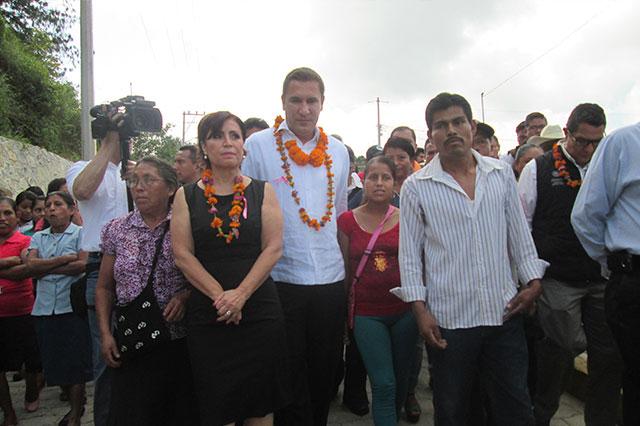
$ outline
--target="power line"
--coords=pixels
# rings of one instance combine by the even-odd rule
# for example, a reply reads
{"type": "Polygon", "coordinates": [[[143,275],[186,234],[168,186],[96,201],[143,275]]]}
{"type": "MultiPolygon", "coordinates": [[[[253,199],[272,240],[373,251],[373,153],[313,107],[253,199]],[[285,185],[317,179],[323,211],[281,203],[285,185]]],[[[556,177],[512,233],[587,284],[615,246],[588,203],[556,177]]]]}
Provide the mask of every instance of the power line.
{"type": "Polygon", "coordinates": [[[150,39],[142,14],[139,13],[139,17],[141,21],[142,26],[144,30],[147,41],[153,57],[155,62],[158,63],[157,58],[150,39]]]}
{"type": "Polygon", "coordinates": [[[503,85],[511,80],[527,68],[534,64],[557,48],[561,45],[567,40],[586,26],[597,16],[602,12],[598,11],[578,27],[562,39],[556,44],[546,51],[528,63],[521,68],[489,91],[483,92],[485,97],[493,92],[503,85]]]}

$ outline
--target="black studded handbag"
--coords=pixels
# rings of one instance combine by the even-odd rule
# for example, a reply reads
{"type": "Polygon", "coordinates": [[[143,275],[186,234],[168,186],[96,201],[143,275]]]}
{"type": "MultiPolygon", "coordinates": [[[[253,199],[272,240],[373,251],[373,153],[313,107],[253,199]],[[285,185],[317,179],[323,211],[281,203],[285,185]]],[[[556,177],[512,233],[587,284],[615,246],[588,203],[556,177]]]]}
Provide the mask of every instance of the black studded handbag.
{"type": "Polygon", "coordinates": [[[150,273],[146,285],[142,291],[136,298],[126,305],[116,305],[114,310],[115,316],[115,324],[114,335],[122,360],[126,362],[143,354],[148,353],[164,342],[170,341],[169,331],[153,290],[153,278],[162,244],[168,228],[168,223],[156,244],[156,249],[150,273]]]}

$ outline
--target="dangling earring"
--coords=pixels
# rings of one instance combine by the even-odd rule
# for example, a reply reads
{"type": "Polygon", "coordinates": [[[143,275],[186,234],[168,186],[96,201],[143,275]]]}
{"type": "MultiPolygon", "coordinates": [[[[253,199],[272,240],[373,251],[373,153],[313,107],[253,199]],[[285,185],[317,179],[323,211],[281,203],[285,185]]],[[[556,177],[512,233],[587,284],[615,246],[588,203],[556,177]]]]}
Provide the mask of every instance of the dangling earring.
{"type": "Polygon", "coordinates": [[[207,154],[203,154],[205,160],[209,159],[208,158],[207,154]]]}

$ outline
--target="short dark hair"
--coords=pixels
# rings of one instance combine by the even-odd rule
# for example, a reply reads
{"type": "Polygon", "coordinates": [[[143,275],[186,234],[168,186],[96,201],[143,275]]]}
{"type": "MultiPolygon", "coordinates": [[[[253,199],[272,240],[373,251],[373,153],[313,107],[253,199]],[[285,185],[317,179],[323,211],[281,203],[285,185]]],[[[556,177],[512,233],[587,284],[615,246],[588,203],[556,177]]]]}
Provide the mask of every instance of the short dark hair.
{"type": "Polygon", "coordinates": [[[547,121],[547,120],[545,116],[542,113],[538,112],[532,112],[528,114],[525,119],[525,125],[528,126],[531,121],[535,119],[544,119],[546,123],[547,121]]]}
{"type": "Polygon", "coordinates": [[[571,112],[566,125],[567,129],[571,132],[576,132],[580,123],[585,123],[595,127],[606,126],[606,117],[603,109],[599,105],[591,103],[582,103],[575,107],[571,112]]]}
{"type": "Polygon", "coordinates": [[[10,205],[13,211],[16,212],[16,204],[14,200],[10,197],[6,196],[0,196],[0,203],[5,202],[10,205]]]}
{"type": "Polygon", "coordinates": [[[188,151],[189,153],[189,157],[192,162],[195,163],[197,162],[198,151],[198,147],[194,145],[184,145],[182,146],[177,150],[182,151],[188,151]]]}
{"type": "Polygon", "coordinates": [[[248,129],[257,128],[262,130],[266,129],[270,127],[268,123],[264,120],[260,118],[254,117],[253,117],[246,119],[244,122],[245,128],[248,129]]]}
{"type": "Polygon", "coordinates": [[[53,191],[49,193],[48,193],[45,199],[45,203],[50,197],[54,196],[58,196],[62,198],[65,203],[69,207],[75,207],[76,203],[72,196],[67,192],[63,191],[53,191]]]}
{"type": "Polygon", "coordinates": [[[38,186],[31,186],[26,189],[26,190],[31,192],[37,196],[43,196],[45,195],[43,190],[38,186]]]}
{"type": "Polygon", "coordinates": [[[373,158],[377,156],[379,156],[383,155],[383,151],[382,148],[377,145],[373,145],[367,149],[365,157],[367,161],[367,162],[373,158]]]}
{"type": "Polygon", "coordinates": [[[230,119],[234,120],[239,125],[243,141],[246,137],[246,128],[243,121],[235,115],[227,111],[217,111],[219,112],[210,113],[204,116],[200,121],[198,125],[198,142],[202,158],[208,168],[210,168],[211,164],[209,160],[204,158],[205,153],[206,153],[204,144],[207,139],[213,136],[219,135],[225,122],[230,119]]]}
{"type": "Polygon", "coordinates": [[[346,148],[348,152],[350,162],[353,163],[357,162],[356,161],[356,157],[352,148],[347,145],[345,145],[346,148]]]}
{"type": "Polygon", "coordinates": [[[516,133],[526,128],[527,125],[525,121],[522,121],[517,125],[515,130],[516,132],[516,133]]]}
{"type": "Polygon", "coordinates": [[[385,154],[389,148],[393,148],[400,149],[406,152],[412,161],[415,157],[415,151],[411,142],[407,139],[399,137],[391,137],[385,144],[383,150],[383,154],[385,154]]]}
{"type": "Polygon", "coordinates": [[[460,95],[443,92],[439,94],[428,102],[425,112],[425,118],[428,128],[431,129],[433,122],[433,116],[435,112],[442,111],[455,106],[462,108],[463,111],[470,124],[472,121],[472,112],[471,107],[467,100],[460,95]]]}
{"type": "Polygon", "coordinates": [[[415,131],[411,128],[407,126],[397,126],[391,133],[392,136],[396,131],[403,131],[408,130],[412,135],[414,141],[417,142],[415,131]]]}
{"type": "Polygon", "coordinates": [[[16,206],[20,204],[26,199],[26,200],[30,200],[32,204],[32,206],[35,204],[37,197],[33,192],[26,190],[18,194],[15,200],[15,202],[16,206]]]}
{"type": "Polygon", "coordinates": [[[476,125],[476,134],[482,136],[482,137],[487,139],[491,139],[495,132],[493,128],[489,125],[485,123],[481,122],[477,122],[476,125]]]}
{"type": "Polygon", "coordinates": [[[323,81],[319,74],[315,71],[310,68],[306,67],[300,67],[294,69],[287,74],[283,83],[282,96],[284,96],[288,87],[288,86],[291,81],[310,82],[314,81],[319,83],[319,87],[321,96],[324,96],[325,89],[323,81]]]}
{"type": "Polygon", "coordinates": [[[379,155],[372,158],[367,162],[365,167],[363,176],[365,181],[368,174],[370,166],[376,163],[381,163],[387,165],[395,182],[396,179],[396,167],[394,162],[389,158],[383,155],[379,155]]]}
{"type": "Polygon", "coordinates": [[[62,186],[66,185],[67,181],[66,182],[66,178],[62,177],[58,178],[56,178],[50,181],[47,187],[47,194],[54,192],[59,191],[62,186]]]}

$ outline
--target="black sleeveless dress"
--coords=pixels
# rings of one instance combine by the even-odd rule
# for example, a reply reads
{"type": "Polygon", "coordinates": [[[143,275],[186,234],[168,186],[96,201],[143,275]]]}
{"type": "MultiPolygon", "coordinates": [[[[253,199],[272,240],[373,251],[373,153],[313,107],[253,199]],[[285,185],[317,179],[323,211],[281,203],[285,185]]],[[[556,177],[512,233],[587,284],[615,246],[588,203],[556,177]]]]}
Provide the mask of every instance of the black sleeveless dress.
{"type": "MultiPolygon", "coordinates": [[[[216,321],[218,316],[212,300],[194,287],[187,303],[188,343],[202,426],[221,425],[252,417],[262,417],[287,405],[291,397],[286,356],[286,341],[283,314],[274,282],[269,277],[244,304],[240,325],[226,324],[216,321]]],[[[261,252],[261,217],[265,182],[253,179],[245,190],[248,217],[240,219],[240,238],[227,244],[224,239],[216,236],[217,231],[209,227],[214,215],[209,213],[203,190],[195,184],[185,185],[184,190],[189,209],[194,245],[194,254],[206,270],[227,290],[237,287],[250,270],[261,252]]],[[[228,213],[233,198],[233,194],[225,196],[216,195],[218,217],[224,220],[223,230],[230,229],[228,213]]]]}

